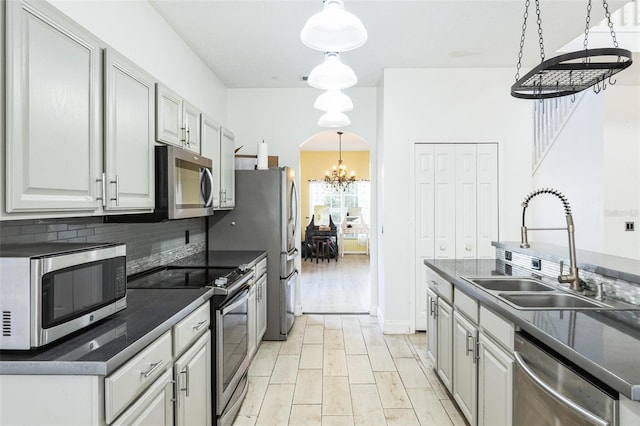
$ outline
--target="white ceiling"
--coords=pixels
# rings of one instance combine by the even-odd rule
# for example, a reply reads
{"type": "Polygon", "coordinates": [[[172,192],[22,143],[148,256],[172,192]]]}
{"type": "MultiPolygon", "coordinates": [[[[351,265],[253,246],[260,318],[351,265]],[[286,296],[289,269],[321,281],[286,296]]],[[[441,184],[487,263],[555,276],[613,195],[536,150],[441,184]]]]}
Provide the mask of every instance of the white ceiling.
{"type": "MultiPolygon", "coordinates": [[[[365,45],[355,50],[341,54],[342,61],[352,67],[359,79],[357,87],[373,87],[378,84],[384,68],[505,67],[515,69],[523,20],[524,0],[471,1],[457,0],[345,0],[345,8],[360,18],[367,29],[369,37],[365,45]]],[[[282,88],[308,87],[299,77],[308,75],[312,68],[323,61],[323,53],[305,47],[299,38],[301,28],[309,17],[322,9],[322,0],[149,0],[152,5],[225,84],[228,88],[282,88]]],[[[545,52],[548,60],[556,51],[584,32],[587,0],[540,0],[545,52]]],[[[535,9],[535,2],[531,1],[522,68],[532,68],[540,62],[535,9]]],[[[593,5],[592,22],[596,23],[605,17],[601,3],[597,0],[593,5]]],[[[627,1],[609,0],[610,11],[620,8],[627,1]]]]}

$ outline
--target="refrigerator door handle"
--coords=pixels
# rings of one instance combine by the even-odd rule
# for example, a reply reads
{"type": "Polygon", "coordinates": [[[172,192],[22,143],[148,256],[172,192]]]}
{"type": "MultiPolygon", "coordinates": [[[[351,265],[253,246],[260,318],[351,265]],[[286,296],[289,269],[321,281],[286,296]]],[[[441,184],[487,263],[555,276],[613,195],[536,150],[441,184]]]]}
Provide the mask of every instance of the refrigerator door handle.
{"type": "Polygon", "coordinates": [[[296,248],[294,248],[294,249],[288,252],[286,258],[287,262],[288,261],[294,260],[297,257],[298,253],[298,249],[296,248]]]}

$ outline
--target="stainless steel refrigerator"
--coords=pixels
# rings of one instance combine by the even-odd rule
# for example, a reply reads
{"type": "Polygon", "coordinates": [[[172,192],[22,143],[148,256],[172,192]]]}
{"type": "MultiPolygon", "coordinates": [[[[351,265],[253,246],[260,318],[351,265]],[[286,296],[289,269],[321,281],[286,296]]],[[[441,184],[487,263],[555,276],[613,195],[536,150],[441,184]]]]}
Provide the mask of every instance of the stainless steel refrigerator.
{"type": "Polygon", "coordinates": [[[236,204],[233,210],[226,212],[217,212],[209,219],[209,250],[267,250],[267,327],[264,340],[286,340],[294,321],[295,284],[298,274],[295,265],[298,254],[296,247],[295,232],[299,222],[298,205],[298,196],[295,180],[295,171],[287,166],[265,170],[236,170],[235,175],[235,190],[236,204]]]}

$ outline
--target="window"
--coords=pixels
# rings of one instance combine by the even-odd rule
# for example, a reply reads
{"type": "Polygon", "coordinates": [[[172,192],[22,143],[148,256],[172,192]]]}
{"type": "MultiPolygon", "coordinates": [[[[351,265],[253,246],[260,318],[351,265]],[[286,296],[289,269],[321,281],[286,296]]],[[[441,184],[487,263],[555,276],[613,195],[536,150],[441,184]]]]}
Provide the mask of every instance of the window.
{"type": "Polygon", "coordinates": [[[324,205],[329,206],[329,211],[333,221],[336,226],[340,226],[343,221],[349,207],[359,207],[362,209],[363,219],[366,224],[370,223],[369,219],[370,213],[370,181],[362,180],[353,182],[346,191],[339,190],[335,190],[329,185],[322,181],[309,181],[309,211],[313,212],[316,205],[324,205]]]}

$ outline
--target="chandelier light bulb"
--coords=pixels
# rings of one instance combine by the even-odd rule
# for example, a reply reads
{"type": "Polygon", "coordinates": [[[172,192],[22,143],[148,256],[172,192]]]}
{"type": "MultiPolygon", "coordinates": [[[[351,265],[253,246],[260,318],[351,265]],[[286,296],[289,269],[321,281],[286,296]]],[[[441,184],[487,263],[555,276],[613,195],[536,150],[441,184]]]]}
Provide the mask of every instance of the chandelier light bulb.
{"type": "Polygon", "coordinates": [[[341,127],[345,127],[351,124],[349,118],[344,113],[332,111],[329,111],[321,116],[318,122],[318,126],[323,127],[329,127],[334,128],[341,127]]]}
{"type": "Polygon", "coordinates": [[[325,52],[325,57],[324,62],[313,69],[309,75],[307,81],[310,86],[318,89],[327,90],[334,90],[345,89],[354,86],[357,82],[357,78],[353,70],[348,66],[342,63],[337,52],[325,52]]]}
{"type": "Polygon", "coordinates": [[[316,50],[338,52],[347,51],[360,47],[366,42],[368,35],[363,23],[356,16],[349,12],[345,11],[343,0],[325,0],[323,11],[315,14],[307,20],[301,32],[300,39],[306,46],[316,50]]]}
{"type": "Polygon", "coordinates": [[[330,111],[345,112],[353,109],[353,103],[350,98],[339,90],[329,90],[318,96],[314,104],[315,108],[321,111],[330,111]]]}

